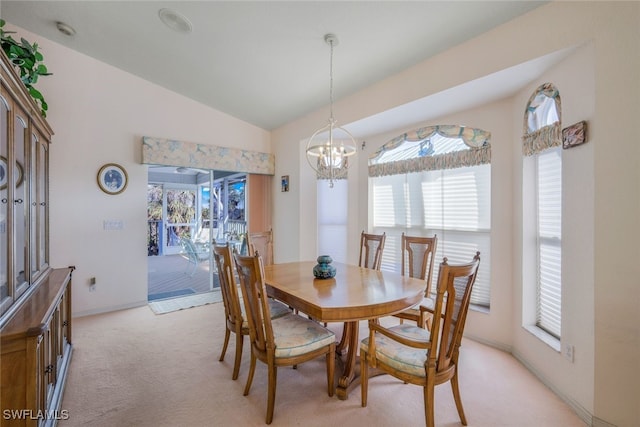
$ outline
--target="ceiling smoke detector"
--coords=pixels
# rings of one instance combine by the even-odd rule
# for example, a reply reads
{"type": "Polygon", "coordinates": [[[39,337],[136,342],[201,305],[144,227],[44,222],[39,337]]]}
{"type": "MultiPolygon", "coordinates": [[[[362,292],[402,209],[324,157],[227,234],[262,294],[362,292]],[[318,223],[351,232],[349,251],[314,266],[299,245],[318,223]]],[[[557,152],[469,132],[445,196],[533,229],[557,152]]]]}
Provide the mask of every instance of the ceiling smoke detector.
{"type": "Polygon", "coordinates": [[[171,9],[165,8],[159,10],[159,17],[164,24],[168,27],[177,32],[187,34],[192,32],[192,23],[183,15],[171,9]]]}

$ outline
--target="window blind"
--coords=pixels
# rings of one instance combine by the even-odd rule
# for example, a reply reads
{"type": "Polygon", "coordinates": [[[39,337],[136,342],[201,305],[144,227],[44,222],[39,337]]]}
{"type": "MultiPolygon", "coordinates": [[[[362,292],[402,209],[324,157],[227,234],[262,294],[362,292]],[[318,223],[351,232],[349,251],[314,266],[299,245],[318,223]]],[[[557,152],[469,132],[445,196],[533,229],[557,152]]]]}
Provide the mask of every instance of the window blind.
{"type": "Polygon", "coordinates": [[[450,264],[469,263],[477,251],[481,252],[481,263],[475,283],[471,303],[489,308],[490,302],[490,241],[491,171],[489,163],[477,166],[385,176],[371,178],[373,207],[373,232],[378,234],[383,232],[387,233],[381,269],[400,272],[401,268],[400,238],[402,233],[414,236],[438,236],[438,244],[436,253],[432,283],[437,283],[438,265],[446,256],[450,264]]]}
{"type": "Polygon", "coordinates": [[[537,230],[538,263],[537,292],[537,310],[536,325],[556,337],[560,339],[561,327],[561,205],[562,174],[561,151],[558,147],[537,154],[537,209],[538,213],[537,230]]]}
{"type": "Polygon", "coordinates": [[[348,180],[335,180],[333,188],[330,188],[326,180],[317,180],[317,187],[318,200],[317,211],[318,233],[318,255],[326,254],[331,256],[334,261],[339,262],[347,262],[347,232],[348,210],[348,180]]]}

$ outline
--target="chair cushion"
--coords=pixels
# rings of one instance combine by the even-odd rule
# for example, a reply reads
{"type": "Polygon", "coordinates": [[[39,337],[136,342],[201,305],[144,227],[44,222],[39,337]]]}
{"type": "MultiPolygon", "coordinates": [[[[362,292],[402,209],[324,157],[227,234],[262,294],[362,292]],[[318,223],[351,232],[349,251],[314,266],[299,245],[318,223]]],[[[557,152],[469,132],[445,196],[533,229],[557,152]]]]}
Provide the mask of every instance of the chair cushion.
{"type": "Polygon", "coordinates": [[[284,316],[288,314],[292,314],[292,310],[286,305],[279,301],[269,298],[268,300],[272,319],[278,318],[284,316]]]}
{"type": "Polygon", "coordinates": [[[296,314],[290,314],[285,316],[273,319],[272,324],[276,348],[275,351],[275,357],[289,357],[304,354],[328,345],[335,341],[335,334],[312,320],[302,317],[296,314]]]}
{"type": "MultiPolygon", "coordinates": [[[[375,338],[376,350],[376,358],[383,363],[403,372],[416,376],[425,377],[426,373],[424,365],[427,357],[427,349],[422,349],[414,348],[401,344],[396,341],[376,332],[375,338]]],[[[387,329],[416,341],[430,341],[430,334],[428,330],[409,324],[400,324],[387,329]]],[[[369,352],[369,338],[366,338],[360,342],[361,351],[369,352]]]]}
{"type": "MultiPolygon", "coordinates": [[[[284,304],[279,301],[269,298],[268,300],[272,319],[284,316],[288,314],[292,314],[292,310],[288,306],[284,304]]],[[[242,328],[248,328],[248,324],[246,320],[247,316],[246,315],[245,306],[242,299],[240,299],[240,306],[241,314],[243,319],[242,328]]]]}

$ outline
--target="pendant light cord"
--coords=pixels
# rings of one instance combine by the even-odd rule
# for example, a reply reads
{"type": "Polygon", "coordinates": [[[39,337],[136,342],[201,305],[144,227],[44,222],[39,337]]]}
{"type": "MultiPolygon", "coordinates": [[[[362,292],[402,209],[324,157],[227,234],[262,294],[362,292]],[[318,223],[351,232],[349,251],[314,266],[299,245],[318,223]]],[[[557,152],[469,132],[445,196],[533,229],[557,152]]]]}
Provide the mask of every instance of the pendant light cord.
{"type": "Polygon", "coordinates": [[[334,42],[333,40],[329,40],[330,48],[330,119],[332,123],[334,121],[333,108],[333,56],[334,42]]]}

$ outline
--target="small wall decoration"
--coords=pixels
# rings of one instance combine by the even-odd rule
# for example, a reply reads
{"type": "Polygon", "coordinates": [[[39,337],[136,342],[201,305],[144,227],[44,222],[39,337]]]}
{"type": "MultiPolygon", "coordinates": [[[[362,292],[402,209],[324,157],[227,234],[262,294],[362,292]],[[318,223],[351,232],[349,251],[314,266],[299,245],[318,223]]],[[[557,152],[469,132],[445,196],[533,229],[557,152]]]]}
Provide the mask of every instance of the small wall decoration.
{"type": "MultiPolygon", "coordinates": [[[[7,160],[4,156],[0,156],[0,190],[4,190],[7,186],[8,172],[7,168],[8,168],[7,160]]],[[[16,189],[22,184],[24,177],[24,173],[22,165],[18,162],[16,162],[17,170],[16,169],[17,174],[16,181],[16,189]]]]}
{"type": "Polygon", "coordinates": [[[101,167],[98,172],[97,179],[98,184],[101,190],[108,194],[114,195],[122,193],[126,189],[128,182],[128,176],[126,170],[118,164],[112,163],[108,163],[101,167]]]}
{"type": "Polygon", "coordinates": [[[288,192],[289,190],[289,175],[285,175],[281,177],[281,191],[284,192],[288,192]]]}
{"type": "Polygon", "coordinates": [[[587,141],[586,134],[586,121],[582,121],[577,123],[563,129],[562,132],[563,145],[563,149],[571,148],[582,144],[587,141]]]}

